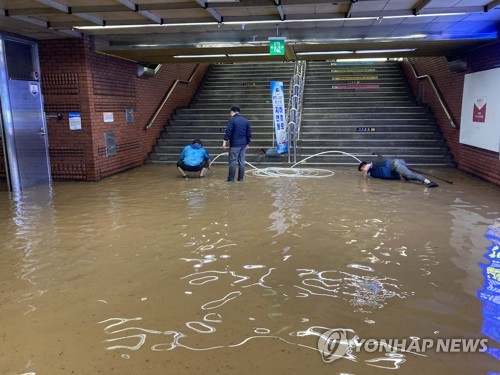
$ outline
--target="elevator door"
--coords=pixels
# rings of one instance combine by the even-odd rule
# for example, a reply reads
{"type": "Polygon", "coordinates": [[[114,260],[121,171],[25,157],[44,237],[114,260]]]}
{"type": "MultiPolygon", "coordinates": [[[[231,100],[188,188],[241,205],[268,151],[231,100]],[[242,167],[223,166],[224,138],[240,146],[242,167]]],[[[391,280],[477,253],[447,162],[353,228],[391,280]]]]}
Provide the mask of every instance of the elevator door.
{"type": "Polygon", "coordinates": [[[35,43],[3,38],[3,78],[1,83],[2,93],[2,108],[4,132],[7,158],[6,158],[11,190],[18,191],[36,185],[50,183],[50,166],[48,154],[48,144],[46,134],[46,128],[43,110],[43,102],[38,79],[38,57],[35,43]]]}

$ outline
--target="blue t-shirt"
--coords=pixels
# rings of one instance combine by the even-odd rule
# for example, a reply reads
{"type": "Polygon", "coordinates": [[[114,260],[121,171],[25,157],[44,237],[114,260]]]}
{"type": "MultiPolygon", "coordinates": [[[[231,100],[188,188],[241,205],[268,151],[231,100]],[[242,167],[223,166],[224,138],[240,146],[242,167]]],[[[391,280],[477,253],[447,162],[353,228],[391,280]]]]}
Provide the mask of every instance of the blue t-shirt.
{"type": "Polygon", "coordinates": [[[210,160],[210,157],[206,150],[197,143],[186,146],[180,154],[180,158],[186,165],[193,166],[197,166],[202,163],[203,159],[210,160]]]}

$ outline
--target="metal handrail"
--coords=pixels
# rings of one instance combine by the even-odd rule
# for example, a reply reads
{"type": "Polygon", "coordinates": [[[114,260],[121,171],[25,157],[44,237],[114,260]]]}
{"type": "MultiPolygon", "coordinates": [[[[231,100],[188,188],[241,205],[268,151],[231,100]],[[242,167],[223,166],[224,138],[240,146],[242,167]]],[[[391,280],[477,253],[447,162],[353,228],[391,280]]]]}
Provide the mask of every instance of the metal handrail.
{"type": "Polygon", "coordinates": [[[288,122],[292,122],[297,125],[297,136],[300,137],[301,112],[302,106],[303,90],[305,82],[306,61],[297,61],[294,70],[294,74],[291,80],[290,85],[289,103],[287,116],[288,122]]]}
{"type": "Polygon", "coordinates": [[[414,75],[415,79],[419,80],[422,79],[428,79],[439,102],[446,115],[449,122],[452,127],[456,128],[456,125],[450,114],[450,113],[443,99],[434,82],[434,81],[430,75],[424,75],[418,76],[416,71],[413,65],[409,59],[405,57],[405,59],[410,67],[414,75]]]}
{"type": "Polygon", "coordinates": [[[302,114],[302,107],[304,87],[305,83],[306,61],[296,61],[294,69],[294,74],[290,81],[289,96],[289,104],[287,114],[287,128],[289,144],[288,145],[289,150],[288,155],[288,162],[290,162],[290,149],[293,148],[294,158],[294,163],[296,160],[296,153],[297,141],[300,137],[300,130],[302,114]]]}
{"type": "Polygon", "coordinates": [[[194,69],[188,80],[181,80],[177,79],[171,86],[161,103],[155,112],[153,116],[146,126],[144,130],[148,130],[154,123],[159,114],[162,110],[164,106],[167,102],[169,98],[179,83],[186,84],[187,84],[191,83],[198,70],[201,64],[197,64],[194,69]]]}

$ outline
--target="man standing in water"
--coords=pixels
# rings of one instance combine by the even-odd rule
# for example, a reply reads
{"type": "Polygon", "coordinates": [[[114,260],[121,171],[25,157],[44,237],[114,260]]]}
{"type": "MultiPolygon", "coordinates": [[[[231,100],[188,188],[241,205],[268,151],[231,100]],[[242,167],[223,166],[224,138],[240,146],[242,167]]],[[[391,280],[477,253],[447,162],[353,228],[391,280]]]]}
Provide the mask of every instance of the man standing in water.
{"type": "Polygon", "coordinates": [[[408,168],[404,160],[400,159],[382,159],[371,162],[364,161],[359,164],[358,171],[362,172],[363,177],[366,177],[369,173],[373,178],[390,179],[401,179],[401,177],[407,180],[417,180],[426,184],[430,188],[438,187],[438,184],[429,180],[423,176],[412,171],[408,168]]]}
{"type": "Polygon", "coordinates": [[[236,171],[236,163],[238,163],[238,181],[242,183],[244,176],[246,151],[249,147],[251,136],[251,128],[247,119],[240,114],[240,108],[237,106],[231,106],[230,113],[231,117],[228,121],[222,146],[223,150],[227,148],[229,142],[229,169],[227,182],[234,182],[236,171]]]}

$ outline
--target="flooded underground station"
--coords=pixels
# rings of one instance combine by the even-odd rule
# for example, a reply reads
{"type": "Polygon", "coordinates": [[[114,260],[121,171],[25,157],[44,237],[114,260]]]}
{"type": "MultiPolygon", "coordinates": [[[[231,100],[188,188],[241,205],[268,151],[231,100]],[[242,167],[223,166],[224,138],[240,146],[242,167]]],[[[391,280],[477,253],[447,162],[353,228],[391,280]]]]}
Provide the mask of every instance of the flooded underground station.
{"type": "Polygon", "coordinates": [[[244,183],[226,183],[227,167],[223,164],[215,166],[204,179],[182,179],[174,166],[148,165],[93,183],[60,182],[14,194],[0,189],[0,373],[8,375],[125,374],[336,374],[340,375],[391,374],[497,374],[499,370],[498,263],[493,263],[500,239],[500,189],[453,169],[424,170],[454,184],[439,181],[439,188],[430,189],[418,183],[362,179],[354,166],[276,175],[255,173],[248,167],[244,183]]]}

